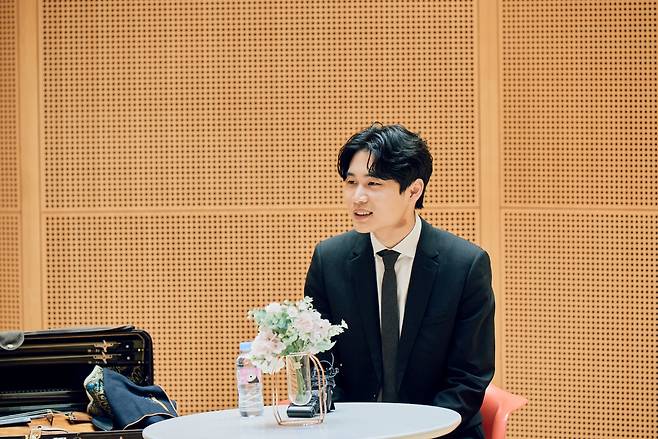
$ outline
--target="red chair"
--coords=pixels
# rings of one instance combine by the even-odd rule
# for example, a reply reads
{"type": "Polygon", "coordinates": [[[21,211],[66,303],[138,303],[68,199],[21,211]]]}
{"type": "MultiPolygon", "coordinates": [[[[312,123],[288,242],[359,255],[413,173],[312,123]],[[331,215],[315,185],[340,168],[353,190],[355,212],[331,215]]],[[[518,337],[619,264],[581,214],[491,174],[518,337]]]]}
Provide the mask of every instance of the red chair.
{"type": "Polygon", "coordinates": [[[507,420],[510,414],[514,411],[524,406],[528,403],[527,399],[521,396],[515,395],[500,388],[492,384],[487,387],[481,410],[480,409],[483,419],[483,426],[486,439],[505,439],[506,435],[507,420]]]}

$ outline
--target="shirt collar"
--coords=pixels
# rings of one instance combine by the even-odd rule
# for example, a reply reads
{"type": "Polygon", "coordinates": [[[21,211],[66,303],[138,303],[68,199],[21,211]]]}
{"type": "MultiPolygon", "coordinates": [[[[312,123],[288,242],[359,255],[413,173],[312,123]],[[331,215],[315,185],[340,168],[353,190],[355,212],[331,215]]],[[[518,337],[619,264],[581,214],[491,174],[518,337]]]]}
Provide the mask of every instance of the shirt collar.
{"type": "MultiPolygon", "coordinates": [[[[401,241],[391,249],[396,251],[403,255],[414,259],[419,240],[422,226],[421,221],[417,214],[415,217],[415,225],[409,234],[401,241]]],[[[371,242],[375,254],[380,251],[387,248],[387,247],[377,240],[373,233],[370,233],[371,242]]]]}

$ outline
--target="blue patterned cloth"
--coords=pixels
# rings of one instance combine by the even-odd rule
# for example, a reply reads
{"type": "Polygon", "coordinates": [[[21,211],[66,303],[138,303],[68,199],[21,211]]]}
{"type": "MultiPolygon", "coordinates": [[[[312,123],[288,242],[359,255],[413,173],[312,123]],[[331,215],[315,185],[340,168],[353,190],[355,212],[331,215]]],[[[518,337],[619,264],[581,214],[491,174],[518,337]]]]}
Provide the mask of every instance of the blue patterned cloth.
{"type": "Polygon", "coordinates": [[[90,400],[87,410],[92,416],[92,423],[101,430],[113,430],[140,429],[162,420],[178,416],[176,405],[159,385],[141,386],[134,383],[126,377],[110,369],[96,366],[83,384],[90,400]]]}

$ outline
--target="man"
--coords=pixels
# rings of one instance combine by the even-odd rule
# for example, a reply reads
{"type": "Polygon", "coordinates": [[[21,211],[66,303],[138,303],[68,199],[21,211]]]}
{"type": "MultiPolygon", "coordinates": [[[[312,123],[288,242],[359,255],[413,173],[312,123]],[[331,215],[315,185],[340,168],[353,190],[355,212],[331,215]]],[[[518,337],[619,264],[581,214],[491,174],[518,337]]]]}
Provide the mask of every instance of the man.
{"type": "Polygon", "coordinates": [[[398,125],[386,126],[375,124],[350,138],[339,152],[338,171],[344,182],[344,200],[355,229],[317,244],[306,279],[305,295],[312,297],[315,308],[335,325],[345,320],[349,329],[339,336],[332,352],[339,370],[333,400],[348,401],[385,401],[434,405],[453,409],[462,415],[462,423],[448,438],[484,438],[479,411],[485,391],[494,374],[494,298],[491,286],[491,270],[488,255],[476,245],[430,225],[416,214],[416,208],[422,208],[424,195],[432,170],[432,157],[424,141],[417,135],[398,125]]]}

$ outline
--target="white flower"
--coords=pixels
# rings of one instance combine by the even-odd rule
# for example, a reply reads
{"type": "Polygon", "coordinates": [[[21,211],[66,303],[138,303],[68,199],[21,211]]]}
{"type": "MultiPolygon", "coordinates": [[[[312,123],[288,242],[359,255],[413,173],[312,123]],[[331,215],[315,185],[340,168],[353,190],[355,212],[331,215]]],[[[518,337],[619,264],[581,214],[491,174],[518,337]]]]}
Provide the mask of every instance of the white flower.
{"type": "Polygon", "coordinates": [[[275,314],[280,312],[282,308],[281,304],[280,304],[276,302],[273,302],[268,305],[265,308],[266,313],[271,314],[275,314]]]}

